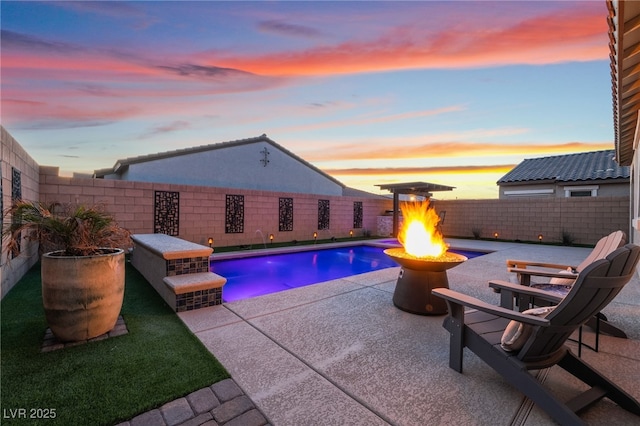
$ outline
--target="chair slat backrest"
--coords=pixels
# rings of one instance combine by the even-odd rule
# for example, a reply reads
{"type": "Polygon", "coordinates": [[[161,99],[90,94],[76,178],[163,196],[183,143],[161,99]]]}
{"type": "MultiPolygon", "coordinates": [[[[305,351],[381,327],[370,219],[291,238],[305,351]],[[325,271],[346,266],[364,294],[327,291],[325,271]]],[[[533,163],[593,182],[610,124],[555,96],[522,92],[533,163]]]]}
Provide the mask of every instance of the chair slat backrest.
{"type": "Polygon", "coordinates": [[[549,327],[535,327],[531,336],[517,355],[523,362],[537,362],[551,356],[561,350],[565,342],[576,329],[602,310],[605,306],[611,302],[633,276],[640,258],[640,246],[629,244],[616,250],[605,258],[597,260],[583,269],[569,293],[546,318],[551,322],[549,327]]]}
{"type": "Polygon", "coordinates": [[[603,259],[608,255],[618,248],[623,246],[626,242],[626,234],[622,231],[618,230],[600,239],[594,248],[586,258],[576,267],[576,271],[580,272],[590,264],[599,259],[603,259]]]}

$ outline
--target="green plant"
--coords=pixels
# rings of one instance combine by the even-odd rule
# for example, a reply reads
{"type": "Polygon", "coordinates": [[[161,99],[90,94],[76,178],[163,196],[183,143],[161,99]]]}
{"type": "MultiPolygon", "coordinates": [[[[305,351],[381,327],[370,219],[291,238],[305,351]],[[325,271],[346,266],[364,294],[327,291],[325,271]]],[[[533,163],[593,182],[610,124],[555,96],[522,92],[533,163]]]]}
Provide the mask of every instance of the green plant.
{"type": "Polygon", "coordinates": [[[57,202],[49,204],[19,200],[4,212],[4,218],[10,217],[3,231],[3,236],[7,238],[5,250],[15,256],[19,254],[22,238],[39,242],[40,253],[58,250],[64,251],[63,255],[72,256],[84,256],[101,253],[103,248],[118,248],[127,249],[132,246],[129,231],[117,225],[112,215],[105,211],[103,206],[66,205],[57,202]]]}

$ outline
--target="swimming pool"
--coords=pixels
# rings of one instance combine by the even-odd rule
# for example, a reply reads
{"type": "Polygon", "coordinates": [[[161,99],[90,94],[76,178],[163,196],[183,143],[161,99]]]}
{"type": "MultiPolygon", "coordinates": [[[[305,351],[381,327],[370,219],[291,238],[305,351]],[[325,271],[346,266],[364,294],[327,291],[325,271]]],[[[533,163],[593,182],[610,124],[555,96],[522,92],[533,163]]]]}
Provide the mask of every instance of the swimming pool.
{"type": "MultiPolygon", "coordinates": [[[[352,246],[277,254],[211,261],[210,266],[211,271],[226,278],[227,282],[223,288],[223,302],[230,302],[282,291],[357,274],[400,266],[383,253],[384,248],[365,245],[352,246]]],[[[471,258],[484,254],[480,252],[449,250],[471,258]]]]}

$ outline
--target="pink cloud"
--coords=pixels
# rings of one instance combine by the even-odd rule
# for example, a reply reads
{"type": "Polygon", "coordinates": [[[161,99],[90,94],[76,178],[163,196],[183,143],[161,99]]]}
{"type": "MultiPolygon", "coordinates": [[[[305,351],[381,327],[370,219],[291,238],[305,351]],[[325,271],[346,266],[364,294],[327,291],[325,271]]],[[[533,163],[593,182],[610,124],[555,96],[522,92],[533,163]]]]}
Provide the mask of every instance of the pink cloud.
{"type": "MultiPolygon", "coordinates": [[[[207,103],[201,99],[205,95],[261,91],[290,84],[295,80],[278,76],[301,76],[372,72],[396,69],[470,67],[520,63],[553,63],[567,61],[606,59],[608,54],[604,11],[569,3],[568,10],[518,21],[510,27],[494,30],[494,22],[475,21],[471,36],[455,26],[443,25],[443,29],[433,35],[417,18],[414,24],[404,22],[391,29],[376,31],[376,37],[367,37],[371,30],[361,32],[360,38],[298,50],[252,55],[241,51],[225,52],[185,53],[133,51],[117,46],[111,49],[88,48],[82,45],[55,41],[3,30],[2,63],[4,117],[11,121],[32,120],[44,123],[54,119],[67,120],[73,123],[117,120],[135,116],[178,111],[188,103],[190,110],[207,103]],[[172,105],[155,106],[154,100],[163,97],[176,98],[172,105]],[[61,108],[51,99],[64,99],[65,108],[61,108]]],[[[364,125],[402,120],[458,111],[465,107],[454,105],[438,109],[339,120],[316,124],[285,127],[283,131],[305,131],[350,125],[364,125]]],[[[314,37],[318,35],[310,26],[262,20],[264,30],[314,37]]],[[[117,8],[109,13],[128,13],[127,8],[117,8]]],[[[103,6],[88,5],[98,13],[103,6]]]]}
{"type": "Polygon", "coordinates": [[[491,27],[462,31],[456,27],[445,29],[434,35],[417,28],[393,30],[378,38],[365,41],[349,41],[334,45],[319,46],[302,51],[279,52],[256,56],[244,56],[240,54],[228,54],[223,56],[218,52],[214,58],[202,58],[206,63],[219,64],[252,72],[271,75],[324,75],[394,70],[399,69],[480,67],[513,64],[546,64],[573,61],[605,60],[608,56],[607,38],[607,26],[603,11],[595,8],[585,8],[583,4],[575,4],[572,8],[526,19],[507,28],[495,30],[491,27]]]}
{"type": "Polygon", "coordinates": [[[2,99],[3,112],[9,118],[8,123],[21,123],[20,117],[25,117],[22,127],[31,128],[61,128],[94,126],[107,124],[128,118],[137,113],[137,108],[131,107],[112,108],[98,105],[78,107],[54,103],[8,99],[2,99]]]}

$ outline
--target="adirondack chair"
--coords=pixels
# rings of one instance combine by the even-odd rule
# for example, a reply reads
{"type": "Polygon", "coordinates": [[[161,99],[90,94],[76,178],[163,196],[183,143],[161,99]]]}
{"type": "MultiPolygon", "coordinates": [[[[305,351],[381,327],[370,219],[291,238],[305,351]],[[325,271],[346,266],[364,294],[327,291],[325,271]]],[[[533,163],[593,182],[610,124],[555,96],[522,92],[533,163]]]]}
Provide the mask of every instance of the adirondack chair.
{"type": "Polygon", "coordinates": [[[583,269],[579,274],[569,293],[545,316],[530,315],[513,310],[511,293],[531,293],[539,297],[545,297],[546,292],[503,281],[492,281],[493,286],[502,287],[501,298],[508,306],[495,306],[449,289],[439,288],[431,291],[447,301],[449,314],[442,325],[450,332],[450,368],[462,373],[463,350],[466,346],[497,372],[508,382],[522,392],[556,421],[564,425],[585,424],[576,413],[590,406],[605,396],[629,412],[640,415],[640,403],[634,398],[575,355],[565,344],[570,335],[579,327],[608,304],[632,277],[640,258],[640,247],[630,244],[616,250],[604,259],[597,260],[583,269]],[[589,386],[588,390],[567,402],[562,402],[528,371],[552,367],[559,366],[589,386]],[[501,346],[505,336],[515,324],[522,332],[516,343],[509,335],[508,343],[512,346],[501,346]],[[465,313],[465,306],[475,309],[465,313]]]}
{"type": "Polygon", "coordinates": [[[534,285],[538,288],[555,291],[564,297],[569,291],[570,287],[573,283],[577,274],[596,260],[605,258],[609,254],[626,243],[626,234],[622,231],[618,230],[600,239],[590,253],[580,264],[576,266],[552,263],[509,259],[506,261],[508,271],[516,273],[518,277],[518,281],[523,285],[534,285]],[[532,283],[531,276],[551,278],[548,283],[532,283]],[[553,290],[553,287],[558,287],[553,290]]]}
{"type": "MultiPolygon", "coordinates": [[[[507,271],[516,273],[520,284],[529,286],[554,293],[562,298],[568,294],[579,272],[596,260],[605,258],[609,254],[626,243],[626,234],[622,231],[618,230],[600,239],[587,257],[578,266],[550,263],[507,259],[507,271]],[[532,282],[532,277],[546,277],[549,282],[532,282]]],[[[594,350],[598,352],[599,344],[599,336],[600,332],[616,337],[627,338],[626,332],[609,323],[603,314],[599,313],[585,324],[596,331],[596,341],[594,350]]]]}

